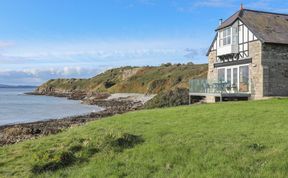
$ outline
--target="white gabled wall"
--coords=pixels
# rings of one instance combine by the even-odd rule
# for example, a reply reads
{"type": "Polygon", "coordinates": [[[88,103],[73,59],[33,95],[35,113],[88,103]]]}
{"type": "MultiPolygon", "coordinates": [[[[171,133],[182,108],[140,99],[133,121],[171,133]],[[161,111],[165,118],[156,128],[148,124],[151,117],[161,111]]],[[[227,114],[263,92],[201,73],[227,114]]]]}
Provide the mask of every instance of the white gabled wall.
{"type": "Polygon", "coordinates": [[[240,52],[238,50],[238,36],[239,38],[238,29],[238,24],[236,21],[232,26],[232,40],[231,49],[231,53],[236,53],[240,52]]]}
{"type": "Polygon", "coordinates": [[[253,41],[257,40],[256,36],[250,31],[246,25],[241,22],[241,20],[238,20],[239,24],[239,31],[238,29],[239,37],[239,57],[240,59],[244,58],[248,58],[250,56],[249,53],[249,43],[253,41]]]}
{"type": "Polygon", "coordinates": [[[239,53],[244,54],[242,55],[243,57],[242,58],[250,56],[248,55],[250,54],[246,51],[249,51],[249,42],[251,42],[257,40],[257,37],[240,21],[242,20],[237,20],[230,26],[231,30],[231,35],[232,33],[231,40],[231,44],[229,45],[220,46],[220,35],[221,31],[218,31],[217,34],[217,39],[214,41],[212,50],[217,50],[217,56],[219,56],[234,53],[234,54],[239,53]]]}
{"type": "Polygon", "coordinates": [[[241,54],[240,58],[244,58],[249,56],[249,42],[255,41],[258,40],[256,36],[240,21],[242,20],[238,20],[231,26],[231,35],[232,33],[231,41],[231,45],[219,46],[220,41],[219,43],[220,36],[219,38],[219,31],[217,32],[217,36],[215,40],[213,42],[212,47],[209,52],[217,50],[217,56],[234,53],[234,54],[238,53],[241,54]]]}
{"type": "Polygon", "coordinates": [[[227,45],[220,45],[220,33],[223,33],[222,30],[218,31],[217,34],[217,45],[218,43],[217,54],[218,56],[225,55],[225,54],[238,53],[238,23],[235,22],[232,26],[226,28],[230,28],[231,34],[231,44],[227,45]]]}

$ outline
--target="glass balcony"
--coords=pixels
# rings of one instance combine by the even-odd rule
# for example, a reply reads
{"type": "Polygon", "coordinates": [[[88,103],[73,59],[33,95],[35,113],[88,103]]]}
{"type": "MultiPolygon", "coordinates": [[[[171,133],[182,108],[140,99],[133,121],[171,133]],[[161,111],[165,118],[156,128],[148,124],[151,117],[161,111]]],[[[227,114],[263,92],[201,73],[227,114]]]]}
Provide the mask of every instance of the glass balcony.
{"type": "Polygon", "coordinates": [[[249,79],[242,80],[236,83],[232,82],[220,81],[211,81],[204,79],[193,79],[195,80],[190,80],[189,85],[189,89],[190,93],[194,93],[195,94],[199,93],[206,94],[236,94],[238,93],[249,94],[251,90],[250,89],[251,83],[249,79]]]}

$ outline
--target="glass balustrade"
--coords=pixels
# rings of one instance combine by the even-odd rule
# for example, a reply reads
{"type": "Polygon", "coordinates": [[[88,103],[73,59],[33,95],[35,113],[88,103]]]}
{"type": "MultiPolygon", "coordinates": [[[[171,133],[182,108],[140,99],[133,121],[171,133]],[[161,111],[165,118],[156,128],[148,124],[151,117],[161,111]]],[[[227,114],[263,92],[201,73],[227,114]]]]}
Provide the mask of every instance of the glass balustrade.
{"type": "Polygon", "coordinates": [[[212,93],[210,94],[217,93],[249,93],[250,91],[250,83],[251,83],[249,79],[244,77],[243,79],[240,79],[239,84],[235,82],[230,80],[228,81],[214,81],[203,79],[198,79],[190,80],[189,85],[190,93],[212,93]]]}

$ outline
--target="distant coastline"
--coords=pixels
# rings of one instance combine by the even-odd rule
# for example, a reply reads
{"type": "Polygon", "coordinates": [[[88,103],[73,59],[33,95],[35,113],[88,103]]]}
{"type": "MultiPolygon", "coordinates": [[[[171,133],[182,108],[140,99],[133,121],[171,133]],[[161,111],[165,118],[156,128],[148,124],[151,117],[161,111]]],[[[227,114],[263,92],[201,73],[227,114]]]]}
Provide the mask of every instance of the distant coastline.
{"type": "Polygon", "coordinates": [[[10,85],[0,84],[0,88],[37,88],[37,86],[34,86],[30,85],[32,86],[28,85],[10,85]]]}

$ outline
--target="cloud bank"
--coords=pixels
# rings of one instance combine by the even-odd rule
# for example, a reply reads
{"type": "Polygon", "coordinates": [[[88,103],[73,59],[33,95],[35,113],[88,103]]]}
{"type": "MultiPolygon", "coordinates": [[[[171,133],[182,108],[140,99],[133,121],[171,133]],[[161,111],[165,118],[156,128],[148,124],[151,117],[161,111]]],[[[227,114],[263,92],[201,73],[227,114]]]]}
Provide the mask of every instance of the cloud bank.
{"type": "Polygon", "coordinates": [[[36,45],[32,48],[33,45],[29,44],[27,49],[22,43],[22,45],[4,50],[0,56],[0,83],[9,84],[38,85],[50,79],[57,78],[87,78],[92,77],[101,72],[110,68],[124,66],[136,66],[157,65],[168,62],[177,63],[181,62],[184,63],[193,61],[195,63],[200,63],[205,62],[205,54],[202,52],[206,50],[205,48],[187,48],[191,42],[187,42],[183,41],[161,41],[139,42],[108,42],[86,43],[64,44],[48,44],[36,45]]]}

